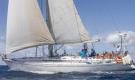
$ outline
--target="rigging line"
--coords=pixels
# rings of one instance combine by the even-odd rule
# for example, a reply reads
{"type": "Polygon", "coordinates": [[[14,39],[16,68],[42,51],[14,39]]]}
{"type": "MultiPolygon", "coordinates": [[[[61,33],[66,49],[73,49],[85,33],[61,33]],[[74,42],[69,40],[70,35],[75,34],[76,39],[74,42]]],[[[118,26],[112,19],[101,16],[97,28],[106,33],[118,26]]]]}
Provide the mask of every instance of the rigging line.
{"type": "MultiPolygon", "coordinates": [[[[55,47],[55,53],[57,53],[58,50],[60,50],[64,45],[63,43],[59,48],[56,49],[56,47],[55,47]]],[[[57,46],[57,45],[56,45],[57,46]]]]}

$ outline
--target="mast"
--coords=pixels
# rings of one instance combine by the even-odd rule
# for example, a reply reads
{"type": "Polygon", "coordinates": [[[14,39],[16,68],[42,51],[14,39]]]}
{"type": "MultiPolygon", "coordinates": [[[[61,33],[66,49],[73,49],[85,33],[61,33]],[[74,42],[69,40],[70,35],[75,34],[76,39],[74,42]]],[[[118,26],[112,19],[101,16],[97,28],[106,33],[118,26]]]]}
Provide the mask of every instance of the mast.
{"type": "Polygon", "coordinates": [[[119,35],[120,37],[120,53],[122,54],[124,51],[124,47],[126,50],[126,45],[124,45],[124,41],[127,35],[128,34],[122,34],[121,31],[119,35]]]}
{"type": "Polygon", "coordinates": [[[42,45],[42,52],[44,58],[45,56],[44,45],[43,47],[42,45]]]}
{"type": "Polygon", "coordinates": [[[38,46],[36,46],[35,58],[36,57],[38,56],[38,46]]]}
{"type": "MultiPolygon", "coordinates": [[[[50,21],[49,18],[50,14],[49,16],[50,12],[49,9],[49,5],[48,0],[46,0],[46,13],[47,17],[46,20],[48,27],[49,30],[52,36],[53,40],[55,40],[54,37],[54,33],[51,26],[52,26],[50,21]]],[[[49,44],[48,47],[48,49],[49,57],[53,57],[54,56],[53,51],[54,53],[54,45],[53,44],[49,44]]]]}
{"type": "Polygon", "coordinates": [[[123,53],[123,38],[121,34],[120,36],[120,45],[121,43],[120,48],[120,53],[123,53]]]}
{"type": "Polygon", "coordinates": [[[54,52],[54,45],[48,45],[48,47],[49,57],[54,57],[53,50],[54,52]]]}

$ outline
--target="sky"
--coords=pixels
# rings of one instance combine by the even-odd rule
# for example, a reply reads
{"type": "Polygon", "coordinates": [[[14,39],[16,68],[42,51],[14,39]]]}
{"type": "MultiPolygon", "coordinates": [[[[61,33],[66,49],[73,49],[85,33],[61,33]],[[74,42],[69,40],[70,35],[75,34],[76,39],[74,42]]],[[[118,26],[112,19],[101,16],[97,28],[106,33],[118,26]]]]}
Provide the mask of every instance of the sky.
{"type": "MultiPolygon", "coordinates": [[[[109,34],[117,32],[132,32],[134,36],[135,28],[135,0],[74,0],[76,6],[83,22],[91,36],[98,38],[102,38],[101,42],[96,44],[95,46],[97,51],[100,51],[113,50],[112,46],[104,41],[106,39],[102,39],[105,37],[109,34]]],[[[0,52],[5,52],[5,42],[6,28],[7,10],[8,4],[8,0],[0,0],[0,52]]],[[[135,47],[134,43],[132,43],[127,47],[129,47],[129,51],[130,49],[134,57],[133,52],[135,48],[134,45],[135,47]]],[[[0,64],[2,63],[0,60],[0,64]]]]}

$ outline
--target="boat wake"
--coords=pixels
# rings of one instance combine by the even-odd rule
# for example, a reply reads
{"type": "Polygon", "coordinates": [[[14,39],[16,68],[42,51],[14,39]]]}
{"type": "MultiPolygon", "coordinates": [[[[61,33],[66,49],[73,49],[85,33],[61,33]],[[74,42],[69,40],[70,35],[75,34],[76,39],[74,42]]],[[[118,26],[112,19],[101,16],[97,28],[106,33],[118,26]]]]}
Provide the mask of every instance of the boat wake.
{"type": "Polygon", "coordinates": [[[38,74],[42,74],[40,75],[45,74],[58,74],[56,72],[52,72],[42,71],[30,71],[31,73],[38,74]]]}
{"type": "Polygon", "coordinates": [[[135,65],[131,65],[131,67],[135,69],[135,65]]]}

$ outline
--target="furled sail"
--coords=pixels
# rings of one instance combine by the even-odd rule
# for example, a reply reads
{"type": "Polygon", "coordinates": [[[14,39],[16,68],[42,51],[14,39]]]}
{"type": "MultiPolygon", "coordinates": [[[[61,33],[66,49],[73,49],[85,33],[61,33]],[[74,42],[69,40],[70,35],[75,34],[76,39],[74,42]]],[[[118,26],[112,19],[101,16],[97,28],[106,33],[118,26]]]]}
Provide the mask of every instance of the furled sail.
{"type": "Polygon", "coordinates": [[[50,32],[52,33],[53,39],[54,39],[56,43],[60,44],[73,43],[78,43],[88,41],[90,41],[90,39],[89,35],[84,26],[82,22],[75,6],[73,0],[47,0],[48,8],[48,17],[49,17],[48,19],[50,32]]]}
{"type": "Polygon", "coordinates": [[[53,38],[52,38],[47,26],[42,16],[37,0],[9,0],[8,12],[7,31],[6,52],[7,54],[16,51],[30,47],[36,46],[44,44],[50,44],[54,43],[53,38]]]}

